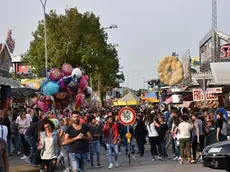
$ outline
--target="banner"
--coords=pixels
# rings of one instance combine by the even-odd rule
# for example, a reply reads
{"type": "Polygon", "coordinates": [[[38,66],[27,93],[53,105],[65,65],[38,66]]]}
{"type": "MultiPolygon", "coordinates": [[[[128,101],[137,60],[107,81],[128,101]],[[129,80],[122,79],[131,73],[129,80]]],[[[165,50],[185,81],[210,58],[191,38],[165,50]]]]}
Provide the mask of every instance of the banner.
{"type": "MultiPolygon", "coordinates": [[[[206,101],[213,100],[218,100],[218,98],[217,94],[222,93],[222,88],[220,87],[216,87],[218,88],[208,88],[206,91],[206,101]]],[[[193,101],[204,101],[204,93],[202,89],[194,89],[193,92],[193,101]]]]}

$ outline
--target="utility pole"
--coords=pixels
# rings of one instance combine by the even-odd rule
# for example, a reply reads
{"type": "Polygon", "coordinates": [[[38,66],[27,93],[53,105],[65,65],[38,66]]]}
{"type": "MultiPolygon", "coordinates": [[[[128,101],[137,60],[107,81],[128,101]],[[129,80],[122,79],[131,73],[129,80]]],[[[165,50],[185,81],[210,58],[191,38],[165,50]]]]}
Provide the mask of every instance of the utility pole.
{"type": "Polygon", "coordinates": [[[42,5],[44,16],[44,37],[45,41],[44,39],[45,45],[45,68],[46,76],[48,76],[48,55],[47,40],[47,35],[46,20],[46,8],[47,0],[40,0],[40,1],[42,5]]]}
{"type": "Polygon", "coordinates": [[[217,29],[217,0],[212,0],[212,27],[213,29],[217,29]]]}
{"type": "Polygon", "coordinates": [[[212,61],[214,61],[218,58],[219,54],[219,52],[218,37],[216,33],[217,27],[217,0],[212,0],[212,29],[213,31],[212,36],[213,52],[213,57],[212,61]]]}
{"type": "MultiPolygon", "coordinates": [[[[102,104],[103,100],[101,100],[101,82],[100,73],[98,76],[98,87],[97,85],[98,89],[98,93],[99,101],[100,99],[102,104]]],[[[102,30],[105,30],[118,28],[119,27],[115,24],[111,24],[111,25],[107,27],[103,27],[102,30]]]]}

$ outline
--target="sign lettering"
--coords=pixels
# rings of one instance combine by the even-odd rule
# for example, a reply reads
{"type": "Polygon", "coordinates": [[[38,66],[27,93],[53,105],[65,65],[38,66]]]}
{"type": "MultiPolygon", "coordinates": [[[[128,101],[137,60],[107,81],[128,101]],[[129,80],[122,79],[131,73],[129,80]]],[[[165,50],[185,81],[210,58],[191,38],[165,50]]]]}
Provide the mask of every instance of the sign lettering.
{"type": "MultiPolygon", "coordinates": [[[[218,98],[217,94],[222,93],[222,88],[220,87],[216,87],[218,88],[208,88],[206,91],[206,98],[207,102],[209,100],[218,100],[218,98]]],[[[193,101],[204,101],[204,93],[202,89],[194,89],[193,92],[193,101]]]]}
{"type": "Polygon", "coordinates": [[[230,45],[225,45],[221,47],[222,56],[219,57],[221,58],[228,58],[226,57],[230,58],[230,45]]]}

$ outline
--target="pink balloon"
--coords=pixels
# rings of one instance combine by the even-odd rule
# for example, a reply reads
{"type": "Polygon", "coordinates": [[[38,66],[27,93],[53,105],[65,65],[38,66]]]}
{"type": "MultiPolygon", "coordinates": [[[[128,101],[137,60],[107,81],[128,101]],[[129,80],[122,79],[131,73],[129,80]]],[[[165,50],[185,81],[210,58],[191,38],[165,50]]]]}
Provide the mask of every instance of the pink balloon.
{"type": "Polygon", "coordinates": [[[45,103],[45,102],[38,100],[37,104],[40,109],[42,109],[45,103]]]}
{"type": "Polygon", "coordinates": [[[48,112],[49,108],[50,107],[46,104],[45,103],[42,109],[44,112],[48,112]]]}
{"type": "Polygon", "coordinates": [[[88,85],[88,83],[85,77],[83,76],[82,76],[79,83],[77,84],[78,88],[80,88],[82,91],[85,90],[88,85]]]}
{"type": "Polygon", "coordinates": [[[37,96],[36,98],[35,96],[33,99],[32,97],[32,102],[36,104],[37,104],[38,100],[37,96]]]}
{"type": "Polygon", "coordinates": [[[62,76],[62,75],[61,71],[57,68],[53,68],[52,70],[51,68],[50,75],[51,76],[49,76],[51,80],[58,81],[62,76]]]}
{"type": "Polygon", "coordinates": [[[70,64],[66,63],[64,64],[63,64],[62,68],[62,72],[66,75],[71,75],[71,74],[73,70],[73,68],[70,64]]]}
{"type": "Polygon", "coordinates": [[[87,81],[88,81],[89,78],[88,75],[84,75],[83,78],[84,76],[87,81]]]}
{"type": "Polygon", "coordinates": [[[85,97],[83,92],[79,92],[76,96],[75,101],[75,109],[76,109],[80,108],[83,102],[85,97]]]}

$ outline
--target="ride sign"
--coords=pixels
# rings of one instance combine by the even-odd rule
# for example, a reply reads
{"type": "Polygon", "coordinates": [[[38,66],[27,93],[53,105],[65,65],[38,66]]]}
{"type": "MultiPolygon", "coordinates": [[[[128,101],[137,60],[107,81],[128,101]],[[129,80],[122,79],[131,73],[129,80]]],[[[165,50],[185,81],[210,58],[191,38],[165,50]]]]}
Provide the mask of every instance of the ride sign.
{"type": "Polygon", "coordinates": [[[129,107],[124,107],[126,108],[122,108],[119,113],[118,116],[120,123],[126,126],[128,126],[134,123],[136,119],[136,113],[133,109],[129,107]]]}

